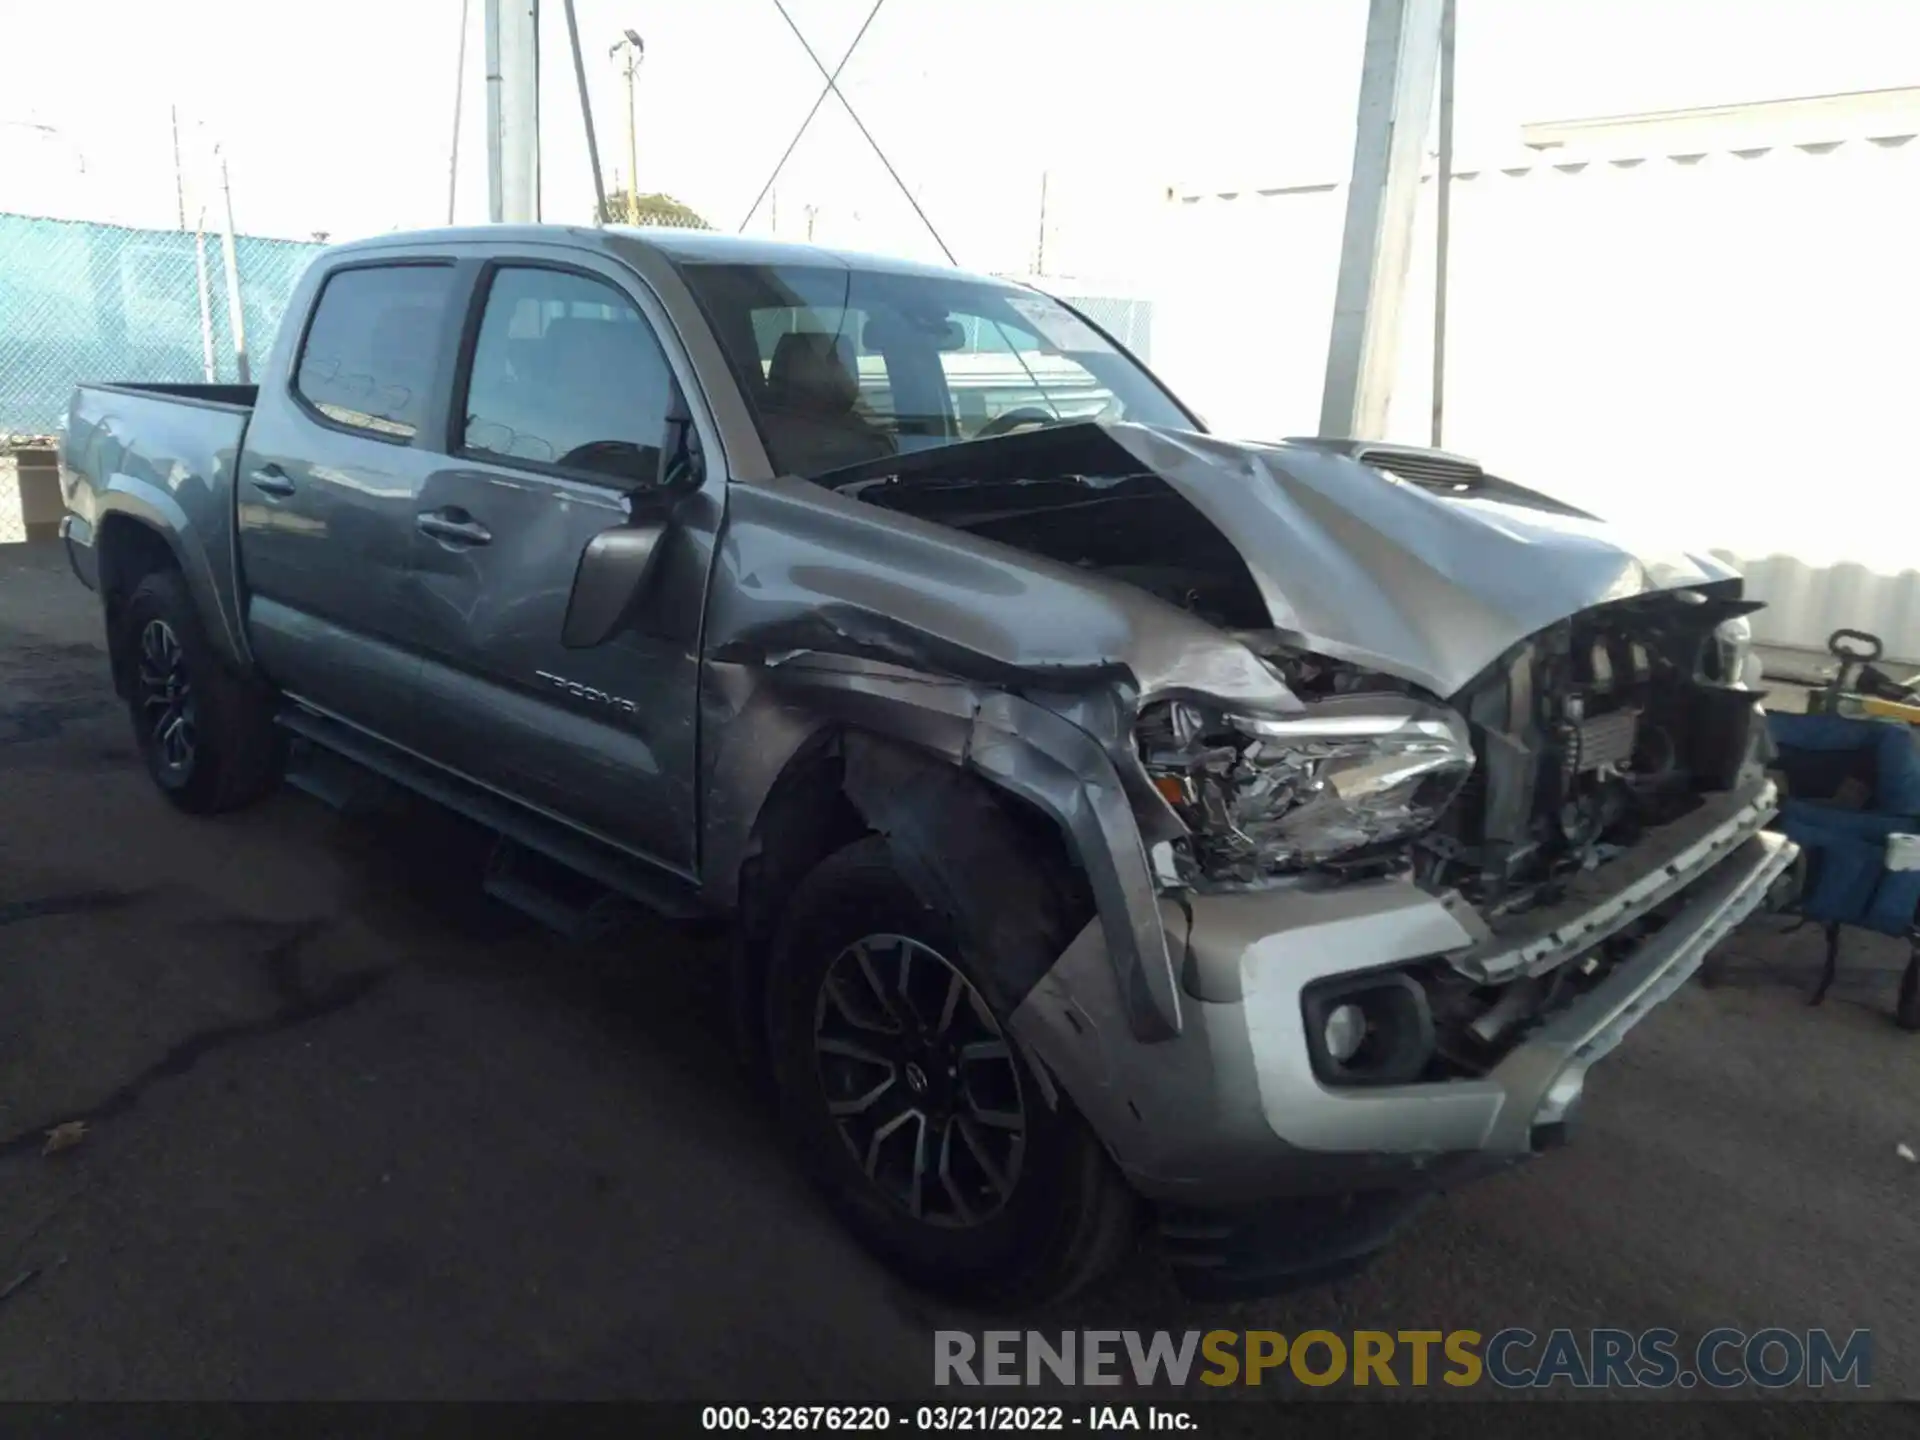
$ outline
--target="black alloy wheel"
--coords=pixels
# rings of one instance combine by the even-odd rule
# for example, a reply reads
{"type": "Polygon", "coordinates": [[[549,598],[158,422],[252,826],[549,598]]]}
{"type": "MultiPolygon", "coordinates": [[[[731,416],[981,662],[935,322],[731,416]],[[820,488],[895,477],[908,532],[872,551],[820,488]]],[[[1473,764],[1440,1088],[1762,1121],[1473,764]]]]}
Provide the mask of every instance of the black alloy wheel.
{"type": "Polygon", "coordinates": [[[175,779],[183,780],[192,773],[197,737],[195,697],[180,640],[166,619],[150,619],[141,631],[136,673],[137,701],[157,765],[175,779]]]}
{"type": "Polygon", "coordinates": [[[815,1011],[813,1044],[829,1112],[858,1165],[874,1185],[919,1221],[940,1226],[975,1226],[1000,1212],[1020,1181],[1028,1128],[1024,1092],[1009,1044],[981,995],[947,959],[919,939],[877,933],[857,940],[840,952],[822,975],[815,1011]]]}

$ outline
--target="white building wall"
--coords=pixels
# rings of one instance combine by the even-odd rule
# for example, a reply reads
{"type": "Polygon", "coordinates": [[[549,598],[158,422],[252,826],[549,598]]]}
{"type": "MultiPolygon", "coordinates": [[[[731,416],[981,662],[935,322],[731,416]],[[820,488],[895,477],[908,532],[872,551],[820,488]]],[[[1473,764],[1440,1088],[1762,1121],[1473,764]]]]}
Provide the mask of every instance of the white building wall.
{"type": "MultiPolygon", "coordinates": [[[[1578,159],[1561,151],[1527,152],[1507,165],[1460,171],[1454,187],[1445,443],[1498,473],[1625,522],[1648,524],[1736,559],[1770,609],[1755,620],[1763,640],[1818,648],[1841,625],[1880,632],[1893,655],[1920,661],[1920,242],[1920,140],[1899,137],[1694,155],[1578,159]]],[[[1155,321],[1155,367],[1220,430],[1264,438],[1315,430],[1344,208],[1344,185],[1315,184],[1227,194],[1179,195],[1155,321]]],[[[1427,186],[1389,438],[1427,443],[1431,394],[1432,186],[1427,186]]]]}

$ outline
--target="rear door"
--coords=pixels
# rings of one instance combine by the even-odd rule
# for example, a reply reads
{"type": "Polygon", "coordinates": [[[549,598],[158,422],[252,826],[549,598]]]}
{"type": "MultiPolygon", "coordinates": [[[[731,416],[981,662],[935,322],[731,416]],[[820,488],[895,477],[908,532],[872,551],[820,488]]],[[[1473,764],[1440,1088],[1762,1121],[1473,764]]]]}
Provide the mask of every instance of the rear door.
{"type": "Polygon", "coordinates": [[[439,462],[425,444],[445,430],[445,399],[459,327],[459,273],[451,258],[364,259],[355,256],[324,273],[284,373],[264,376],[235,478],[239,551],[251,645],[268,674],[296,697],[397,742],[413,744],[413,680],[418,665],[407,649],[398,613],[413,547],[419,492],[439,462]]]}
{"type": "Polygon", "coordinates": [[[663,457],[715,454],[690,417],[691,377],[657,302],[628,271],[584,252],[531,246],[480,267],[469,304],[445,453],[436,459],[413,501],[412,567],[402,612],[408,646],[423,659],[417,685],[428,754],[469,777],[688,876],[695,867],[696,718],[700,625],[725,476],[666,466],[680,481],[662,486],[663,457]],[[567,646],[562,629],[590,541],[636,522],[666,522],[659,555],[638,609],[602,644],[567,646]]]}

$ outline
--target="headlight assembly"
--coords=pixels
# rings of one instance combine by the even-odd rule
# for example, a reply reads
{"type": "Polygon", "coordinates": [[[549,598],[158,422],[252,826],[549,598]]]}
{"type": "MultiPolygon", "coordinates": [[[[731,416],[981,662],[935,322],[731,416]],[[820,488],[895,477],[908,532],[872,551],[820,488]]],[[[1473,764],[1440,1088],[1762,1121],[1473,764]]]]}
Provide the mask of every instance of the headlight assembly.
{"type": "Polygon", "coordinates": [[[1211,886],[1254,883],[1271,874],[1303,869],[1409,837],[1434,823],[1452,800],[1474,765],[1469,733],[1463,718],[1443,708],[1395,694],[1351,694],[1317,703],[1298,716],[1264,717],[1229,714],[1179,700],[1143,712],[1138,734],[1143,763],[1156,788],[1188,826],[1191,835],[1190,880],[1211,886]]]}

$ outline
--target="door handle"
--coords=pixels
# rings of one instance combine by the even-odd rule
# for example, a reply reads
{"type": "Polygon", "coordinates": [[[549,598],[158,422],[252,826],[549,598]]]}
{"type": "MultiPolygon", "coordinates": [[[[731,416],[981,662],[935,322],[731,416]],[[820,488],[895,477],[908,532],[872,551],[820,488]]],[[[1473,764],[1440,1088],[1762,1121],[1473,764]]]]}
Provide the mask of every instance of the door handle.
{"type": "Polygon", "coordinates": [[[479,546],[489,544],[492,535],[484,525],[461,512],[429,511],[417,515],[416,526],[420,532],[441,541],[468,546],[479,546]]]}
{"type": "Polygon", "coordinates": [[[267,466],[252,472],[248,478],[254,488],[267,495],[284,498],[292,495],[296,488],[294,482],[277,467],[267,466]]]}

